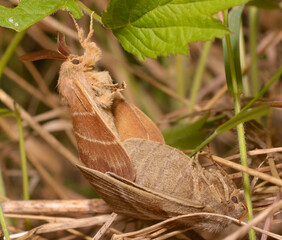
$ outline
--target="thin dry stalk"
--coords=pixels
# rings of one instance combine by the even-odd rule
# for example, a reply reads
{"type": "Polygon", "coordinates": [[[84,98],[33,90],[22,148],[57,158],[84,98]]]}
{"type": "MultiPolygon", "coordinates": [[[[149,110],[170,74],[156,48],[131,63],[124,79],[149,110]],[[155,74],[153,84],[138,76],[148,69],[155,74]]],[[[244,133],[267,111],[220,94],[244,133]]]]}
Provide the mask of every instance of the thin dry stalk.
{"type": "Polygon", "coordinates": [[[12,201],[2,202],[1,205],[2,209],[5,214],[29,214],[59,215],[82,214],[107,213],[110,213],[111,211],[107,204],[101,199],[81,199],[77,200],[41,200],[19,201],[12,201]]]}
{"type": "MultiPolygon", "coordinates": [[[[95,226],[105,223],[108,219],[110,215],[100,215],[100,216],[84,218],[80,219],[70,219],[67,221],[65,221],[57,223],[50,223],[44,224],[29,231],[18,234],[14,234],[10,236],[11,239],[24,240],[28,238],[32,237],[38,234],[54,232],[76,228],[95,226]]],[[[122,219],[122,217],[118,216],[115,221],[118,221],[122,219]]]]}
{"type": "MultiPolygon", "coordinates": [[[[232,162],[214,155],[212,156],[213,160],[219,163],[237,170],[240,171],[248,173],[248,174],[259,178],[274,184],[282,187],[282,180],[260,172],[250,168],[242,166],[242,165],[232,162]]],[[[204,153],[205,155],[208,153],[204,153]]]]}
{"type": "MultiPolygon", "coordinates": [[[[241,225],[247,225],[243,228],[247,227],[246,233],[250,227],[257,231],[261,233],[263,233],[276,239],[282,239],[282,236],[269,232],[254,226],[254,225],[258,224],[256,223],[251,225],[251,226],[234,218],[223,215],[218,214],[206,213],[194,213],[196,214],[191,214],[183,215],[171,218],[153,225],[134,232],[127,233],[123,234],[114,234],[112,238],[114,240],[133,239],[131,240],[144,239],[153,239],[152,236],[156,237],[155,233],[158,231],[161,233],[168,231],[175,227],[175,222],[182,221],[186,218],[192,218],[197,216],[204,215],[212,217],[220,217],[231,220],[235,223],[241,225]]],[[[271,212],[273,212],[277,211],[282,204],[281,200],[278,205],[276,203],[275,207],[272,206],[271,212]]],[[[269,209],[268,209],[266,214],[270,213],[269,209]]],[[[188,229],[184,227],[183,229],[189,230],[188,229]]],[[[261,221],[261,219],[257,221],[261,221]]],[[[240,228],[241,229],[244,227],[240,228]]],[[[238,239],[240,238],[235,238],[238,239]]]]}
{"type": "Polygon", "coordinates": [[[109,217],[108,219],[95,235],[92,239],[93,240],[99,240],[106,232],[114,221],[116,219],[117,215],[117,214],[113,212],[109,217]]]}

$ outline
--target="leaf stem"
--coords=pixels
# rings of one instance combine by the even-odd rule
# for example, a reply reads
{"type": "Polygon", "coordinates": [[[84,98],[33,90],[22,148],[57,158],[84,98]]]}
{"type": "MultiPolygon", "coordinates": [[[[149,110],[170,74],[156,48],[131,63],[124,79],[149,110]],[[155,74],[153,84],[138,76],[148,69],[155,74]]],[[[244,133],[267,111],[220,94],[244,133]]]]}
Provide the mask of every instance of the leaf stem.
{"type": "Polygon", "coordinates": [[[12,41],[9,45],[5,52],[4,53],[0,61],[0,82],[1,84],[1,79],[4,69],[6,66],[13,53],[15,49],[18,45],[26,33],[27,32],[27,28],[26,30],[20,32],[15,35],[12,41]]]}
{"type": "Polygon", "coordinates": [[[193,84],[191,90],[190,95],[190,99],[188,109],[188,114],[192,112],[194,108],[199,90],[201,83],[202,78],[206,62],[208,56],[212,43],[213,42],[209,41],[204,44],[203,49],[199,62],[194,79],[192,83],[193,84]]]}
{"type": "MultiPolygon", "coordinates": [[[[238,91],[237,79],[236,74],[235,67],[234,58],[232,50],[231,45],[230,35],[229,34],[225,37],[226,39],[226,43],[230,68],[231,78],[233,90],[233,94],[235,114],[239,114],[241,106],[240,105],[240,94],[238,91]]],[[[248,166],[247,161],[247,152],[246,145],[244,128],[243,123],[241,123],[237,125],[237,130],[239,146],[241,159],[241,163],[242,165],[247,167],[248,166]]],[[[253,218],[253,214],[251,196],[250,187],[249,176],[247,173],[243,172],[243,182],[245,199],[248,210],[248,221],[251,221],[253,218]]],[[[228,25],[228,10],[224,10],[224,22],[227,27],[228,25]]],[[[250,240],[255,240],[255,233],[253,229],[252,228],[249,232],[249,236],[250,240]]]]}
{"type": "Polygon", "coordinates": [[[76,0],[75,3],[85,12],[90,16],[91,16],[92,12],[93,14],[93,18],[101,24],[103,24],[102,21],[101,16],[100,16],[96,13],[95,12],[93,13],[93,11],[80,1],[78,0],[76,0]]]}

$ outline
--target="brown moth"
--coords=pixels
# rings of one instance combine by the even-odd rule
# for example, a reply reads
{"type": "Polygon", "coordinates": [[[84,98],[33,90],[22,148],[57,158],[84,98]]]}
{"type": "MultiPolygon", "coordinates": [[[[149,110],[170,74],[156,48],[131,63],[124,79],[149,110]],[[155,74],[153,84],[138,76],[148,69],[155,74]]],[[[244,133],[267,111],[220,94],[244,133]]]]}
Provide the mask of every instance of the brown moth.
{"type": "Polygon", "coordinates": [[[74,22],[78,32],[78,37],[82,47],[84,48],[84,55],[80,56],[72,54],[66,45],[63,34],[58,35],[58,53],[49,50],[45,50],[23,56],[21,59],[31,61],[47,58],[65,60],[60,69],[58,84],[58,90],[64,102],[68,107],[72,122],[77,142],[80,160],[88,167],[103,172],[113,172],[120,176],[130,180],[134,180],[135,176],[132,163],[126,151],[121,143],[125,139],[133,137],[142,138],[159,142],[164,143],[163,137],[159,130],[151,120],[140,110],[135,106],[126,102],[120,93],[125,87],[118,88],[117,84],[113,84],[111,77],[107,71],[100,72],[95,69],[95,64],[101,59],[101,51],[91,39],[93,34],[92,21],[92,16],[91,19],[90,30],[88,35],[84,40],[82,28],[81,30],[74,19],[74,22]]]}
{"type": "MultiPolygon", "coordinates": [[[[198,162],[193,160],[180,151],[169,146],[160,143],[147,140],[131,138],[125,141],[124,145],[131,160],[132,160],[136,177],[134,182],[129,181],[111,173],[103,174],[94,170],[80,166],[78,167],[94,188],[98,193],[108,204],[117,213],[125,214],[136,218],[156,220],[162,220],[179,215],[185,214],[202,212],[217,213],[237,218],[241,217],[245,211],[244,204],[238,199],[239,191],[228,176],[218,169],[210,170],[203,169],[198,162]]],[[[196,219],[187,220],[185,224],[210,231],[217,231],[221,230],[232,222],[221,218],[210,218],[206,216],[199,217],[196,219]]]]}
{"type": "Polygon", "coordinates": [[[110,76],[108,72],[99,72],[95,70],[94,66],[101,56],[101,52],[94,42],[89,41],[93,33],[92,27],[88,37],[83,40],[83,33],[81,29],[77,27],[80,43],[85,50],[84,55],[80,56],[70,54],[61,66],[58,83],[58,89],[63,100],[68,107],[72,121],[77,142],[80,160],[88,167],[103,172],[110,171],[130,180],[134,179],[134,172],[131,161],[118,136],[117,130],[114,123],[114,119],[111,108],[116,93],[123,89],[118,89],[116,84],[113,84],[110,76]]]}

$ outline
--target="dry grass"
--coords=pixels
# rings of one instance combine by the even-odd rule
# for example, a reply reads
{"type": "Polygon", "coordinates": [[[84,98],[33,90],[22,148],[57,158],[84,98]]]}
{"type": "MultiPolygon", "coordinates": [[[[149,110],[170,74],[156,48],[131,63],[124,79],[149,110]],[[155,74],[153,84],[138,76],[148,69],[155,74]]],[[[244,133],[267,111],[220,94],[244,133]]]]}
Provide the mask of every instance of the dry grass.
{"type": "MultiPolygon", "coordinates": [[[[242,180],[240,171],[246,171],[251,175],[252,196],[255,218],[249,226],[233,218],[234,224],[224,231],[216,234],[189,232],[187,228],[180,228],[171,223],[174,218],[158,223],[147,222],[113,214],[101,199],[89,200],[98,196],[71,163],[77,162],[76,145],[68,115],[58,96],[56,85],[61,62],[56,60],[48,60],[32,63],[21,62],[18,57],[26,52],[43,49],[56,50],[56,35],[58,31],[65,33],[68,44],[74,52],[80,52],[76,33],[71,19],[67,13],[60,11],[31,27],[10,61],[1,80],[0,99],[0,107],[14,109],[14,101],[20,105],[24,128],[26,153],[28,158],[29,185],[32,202],[22,201],[22,188],[17,128],[15,119],[11,117],[0,118],[0,161],[6,194],[1,196],[3,210],[7,219],[9,232],[17,239],[86,239],[99,239],[101,235],[96,235],[99,230],[105,224],[99,234],[104,234],[103,239],[175,239],[177,234],[178,239],[247,239],[247,230],[254,225],[258,238],[263,232],[275,239],[282,239],[281,200],[281,170],[282,122],[281,100],[282,84],[278,80],[271,88],[263,100],[273,107],[273,112],[261,123],[250,122],[245,125],[249,153],[249,168],[243,168],[239,163],[236,132],[230,131],[217,137],[210,145],[210,151],[214,154],[213,158],[222,165],[234,180],[238,187],[242,190],[242,180]],[[26,232],[24,219],[31,219],[31,230],[26,232]]],[[[124,94],[127,100],[142,108],[162,129],[169,127],[178,119],[185,121],[190,86],[202,48],[201,42],[190,45],[190,56],[182,58],[185,87],[185,97],[177,93],[175,80],[177,75],[174,56],[141,62],[124,52],[110,31],[106,30],[95,22],[95,40],[103,53],[103,57],[99,65],[100,69],[107,69],[118,84],[124,81],[128,84],[124,94]]],[[[189,115],[189,120],[195,119],[209,111],[212,118],[223,112],[226,121],[233,113],[232,99],[226,92],[221,42],[216,40],[209,55],[202,85],[198,95],[198,101],[193,114],[189,115]]],[[[259,65],[259,74],[261,85],[267,82],[281,65],[282,49],[281,12],[260,10],[258,43],[259,65]]],[[[15,34],[11,30],[0,28],[1,56],[15,34]]],[[[248,46],[246,44],[246,63],[245,72],[249,73],[250,60],[248,46]]],[[[88,29],[88,17],[83,17],[78,23],[88,29]]],[[[96,8],[100,10],[106,7],[105,1],[96,1],[96,8]]],[[[244,34],[248,36],[248,26],[244,23],[244,34]]],[[[248,11],[244,11],[244,20],[248,19],[248,11]]],[[[90,1],[85,1],[86,5],[91,6],[90,1]]],[[[184,215],[177,218],[193,217],[184,215]]]]}

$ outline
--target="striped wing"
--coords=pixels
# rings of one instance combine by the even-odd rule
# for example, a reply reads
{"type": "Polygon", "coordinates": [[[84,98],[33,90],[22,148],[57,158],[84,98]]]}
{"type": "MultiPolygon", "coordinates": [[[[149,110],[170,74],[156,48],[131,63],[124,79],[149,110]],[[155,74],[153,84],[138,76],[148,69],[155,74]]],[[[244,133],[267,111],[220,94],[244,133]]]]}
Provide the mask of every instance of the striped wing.
{"type": "Polygon", "coordinates": [[[113,134],[111,130],[103,120],[95,103],[85,88],[78,81],[74,81],[73,88],[75,94],[72,94],[72,100],[70,106],[70,111],[75,135],[77,140],[79,156],[82,162],[88,167],[104,173],[107,172],[112,172],[131,181],[135,179],[135,175],[132,163],[125,149],[118,138],[113,134]]]}

